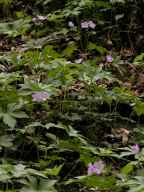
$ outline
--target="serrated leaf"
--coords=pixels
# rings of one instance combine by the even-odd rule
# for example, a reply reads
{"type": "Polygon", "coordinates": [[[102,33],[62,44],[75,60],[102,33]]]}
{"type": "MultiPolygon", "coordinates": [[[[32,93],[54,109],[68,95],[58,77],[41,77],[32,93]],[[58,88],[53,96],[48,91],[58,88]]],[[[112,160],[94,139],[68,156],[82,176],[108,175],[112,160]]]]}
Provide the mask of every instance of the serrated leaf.
{"type": "Polygon", "coordinates": [[[3,115],[3,122],[11,128],[14,128],[16,124],[16,119],[15,119],[10,115],[7,113],[3,115]]]}
{"type": "Polygon", "coordinates": [[[8,135],[2,135],[4,136],[0,136],[0,146],[5,147],[12,147],[13,145],[12,141],[13,139],[8,135]]]}

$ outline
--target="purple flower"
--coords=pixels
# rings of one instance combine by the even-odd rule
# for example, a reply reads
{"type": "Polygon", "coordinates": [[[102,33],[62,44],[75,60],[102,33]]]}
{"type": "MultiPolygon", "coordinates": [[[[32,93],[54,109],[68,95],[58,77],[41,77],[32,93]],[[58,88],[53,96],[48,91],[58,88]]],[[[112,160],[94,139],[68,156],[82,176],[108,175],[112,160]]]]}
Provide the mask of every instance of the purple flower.
{"type": "Polygon", "coordinates": [[[88,175],[93,175],[91,174],[95,173],[95,166],[91,163],[89,164],[88,165],[88,175]]]}
{"type": "Polygon", "coordinates": [[[133,153],[135,154],[139,153],[140,149],[140,148],[138,144],[134,144],[131,148],[133,153]]]}
{"type": "Polygon", "coordinates": [[[96,25],[93,21],[89,21],[88,24],[91,29],[95,29],[96,25]]]}
{"type": "Polygon", "coordinates": [[[38,91],[40,92],[36,92],[32,94],[32,100],[35,101],[39,102],[44,101],[46,101],[48,99],[49,95],[48,93],[43,91],[38,91]]]}
{"type": "Polygon", "coordinates": [[[105,166],[103,161],[101,160],[100,160],[94,163],[94,165],[96,170],[95,171],[97,175],[100,175],[102,172],[104,168],[104,166],[105,166]]]}
{"type": "Polygon", "coordinates": [[[81,28],[84,29],[88,29],[89,27],[89,22],[85,21],[83,22],[81,22],[81,28]]]}
{"type": "Polygon", "coordinates": [[[106,62],[111,63],[112,63],[113,59],[114,58],[110,55],[107,55],[106,58],[106,62]]]}
{"type": "Polygon", "coordinates": [[[104,166],[105,166],[103,161],[100,160],[94,163],[95,164],[90,163],[88,166],[88,175],[90,175],[94,174],[99,175],[103,172],[104,166]]]}
{"type": "Polygon", "coordinates": [[[84,21],[82,22],[81,23],[81,28],[84,29],[89,29],[87,28],[95,29],[96,25],[93,21],[84,21]]]}

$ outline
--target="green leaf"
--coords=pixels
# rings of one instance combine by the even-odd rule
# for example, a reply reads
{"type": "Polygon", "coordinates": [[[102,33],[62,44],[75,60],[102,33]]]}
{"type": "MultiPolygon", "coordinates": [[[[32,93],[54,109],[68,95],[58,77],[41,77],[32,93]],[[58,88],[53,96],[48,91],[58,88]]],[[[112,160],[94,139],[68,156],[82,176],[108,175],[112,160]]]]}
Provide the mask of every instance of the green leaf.
{"type": "Polygon", "coordinates": [[[104,177],[96,176],[92,175],[94,176],[88,176],[83,179],[82,178],[82,183],[88,186],[89,187],[98,187],[100,189],[112,189],[113,186],[114,188],[116,180],[115,179],[113,176],[108,177],[104,177]]]}
{"type": "Polygon", "coordinates": [[[25,32],[29,29],[31,25],[30,24],[31,19],[27,17],[26,19],[19,19],[12,22],[6,22],[0,23],[0,33],[2,34],[6,34],[13,37],[17,37],[16,36],[25,34],[25,32]]]}
{"type": "Polygon", "coordinates": [[[134,109],[138,116],[142,115],[143,113],[144,115],[144,102],[139,101],[139,103],[138,101],[134,107],[134,109]]]}
{"type": "Polygon", "coordinates": [[[62,129],[67,131],[67,127],[64,125],[60,123],[58,124],[50,123],[48,123],[45,125],[46,129],[55,128],[62,129]]]}
{"type": "Polygon", "coordinates": [[[131,163],[128,163],[128,164],[124,166],[121,170],[121,173],[127,175],[133,171],[134,167],[135,166],[131,163]]]}
{"type": "Polygon", "coordinates": [[[28,180],[25,181],[25,186],[27,187],[22,188],[21,192],[55,192],[57,191],[54,186],[55,186],[56,180],[44,179],[40,178],[39,180],[34,177],[29,177],[28,180]]]}
{"type": "Polygon", "coordinates": [[[56,176],[58,176],[58,175],[63,165],[59,165],[61,166],[57,166],[51,169],[47,169],[43,172],[45,172],[45,174],[56,176]]]}
{"type": "Polygon", "coordinates": [[[136,56],[135,60],[134,58],[133,64],[137,64],[136,65],[144,62],[144,53],[139,54],[141,55],[136,56]]]}
{"type": "Polygon", "coordinates": [[[43,173],[34,169],[29,169],[31,168],[27,169],[27,173],[30,175],[41,176],[39,177],[47,178],[43,173]]]}
{"type": "Polygon", "coordinates": [[[99,176],[93,175],[91,176],[81,176],[74,179],[71,179],[66,182],[66,184],[74,183],[77,182],[75,183],[79,182],[82,183],[87,186],[91,188],[92,186],[92,188],[105,189],[111,189],[115,186],[116,182],[116,181],[115,177],[111,176],[106,177],[102,176],[99,176]]]}
{"type": "Polygon", "coordinates": [[[71,57],[75,50],[77,50],[77,47],[75,42],[69,42],[68,46],[67,46],[65,50],[64,48],[63,54],[64,56],[71,57]]]}
{"type": "Polygon", "coordinates": [[[28,118],[28,116],[25,112],[19,111],[21,112],[17,112],[11,113],[11,117],[12,116],[16,118],[28,118]]]}
{"type": "Polygon", "coordinates": [[[15,119],[9,114],[7,113],[3,115],[3,119],[4,123],[10,127],[10,128],[14,128],[16,124],[16,119],[15,119]]]}
{"type": "Polygon", "coordinates": [[[96,45],[96,44],[90,42],[88,45],[88,50],[93,51],[91,50],[96,50],[97,51],[101,54],[103,54],[107,53],[107,51],[104,47],[96,45]]]}
{"type": "Polygon", "coordinates": [[[12,140],[13,140],[10,135],[2,135],[4,136],[0,136],[0,146],[5,147],[12,147],[13,145],[12,140]]]}

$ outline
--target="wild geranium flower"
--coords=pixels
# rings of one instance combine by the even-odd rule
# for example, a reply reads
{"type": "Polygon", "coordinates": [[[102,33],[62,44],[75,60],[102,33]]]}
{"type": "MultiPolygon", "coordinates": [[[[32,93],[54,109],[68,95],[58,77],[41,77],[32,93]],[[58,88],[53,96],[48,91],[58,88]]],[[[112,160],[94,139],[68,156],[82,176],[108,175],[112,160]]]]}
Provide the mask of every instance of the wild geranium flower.
{"type": "Polygon", "coordinates": [[[91,175],[95,173],[96,171],[95,166],[91,163],[89,163],[88,166],[88,175],[91,175]]]}
{"type": "Polygon", "coordinates": [[[73,28],[74,27],[74,23],[71,21],[69,21],[68,24],[69,27],[73,28]]]}
{"type": "Polygon", "coordinates": [[[36,92],[32,94],[32,100],[37,102],[46,101],[48,99],[49,95],[48,93],[43,91],[38,91],[40,92],[36,92]]]}
{"type": "Polygon", "coordinates": [[[99,175],[102,173],[105,166],[103,161],[100,160],[96,162],[95,161],[94,165],[96,169],[96,174],[99,175]]]}
{"type": "Polygon", "coordinates": [[[47,20],[47,16],[38,15],[38,17],[37,15],[38,20],[42,21],[47,20]]]}
{"type": "Polygon", "coordinates": [[[90,163],[88,166],[88,175],[97,174],[95,175],[100,175],[102,173],[105,166],[103,161],[100,160],[94,163],[95,164],[90,163]]]}
{"type": "Polygon", "coordinates": [[[93,21],[84,21],[82,22],[81,23],[81,28],[84,29],[89,29],[87,28],[95,29],[96,25],[93,21]]]}
{"type": "Polygon", "coordinates": [[[135,154],[139,153],[140,149],[139,145],[138,144],[134,144],[131,148],[132,148],[132,152],[135,154]]]}
{"type": "Polygon", "coordinates": [[[84,29],[88,29],[89,27],[89,22],[85,21],[83,22],[81,22],[81,28],[84,29]]]}
{"type": "Polygon", "coordinates": [[[43,21],[47,20],[47,16],[38,15],[32,19],[33,22],[42,21],[43,21]]]}
{"type": "Polygon", "coordinates": [[[113,59],[114,58],[110,55],[107,55],[106,58],[106,62],[111,63],[112,63],[113,59]]]}
{"type": "Polygon", "coordinates": [[[96,25],[93,21],[89,21],[88,24],[91,29],[95,29],[96,25]]]}

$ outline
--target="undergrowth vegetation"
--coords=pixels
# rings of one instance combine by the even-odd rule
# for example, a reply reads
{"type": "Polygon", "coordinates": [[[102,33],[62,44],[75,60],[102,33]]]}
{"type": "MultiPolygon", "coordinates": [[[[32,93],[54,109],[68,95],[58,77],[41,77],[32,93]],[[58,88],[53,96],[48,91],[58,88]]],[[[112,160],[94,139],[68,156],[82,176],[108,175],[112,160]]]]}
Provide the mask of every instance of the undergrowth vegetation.
{"type": "Polygon", "coordinates": [[[144,192],[144,186],[144,91],[144,58],[143,11],[144,5],[143,1],[125,0],[65,0],[61,1],[57,0],[12,0],[0,0],[0,118],[0,191],[13,192],[125,192],[144,192]]]}

